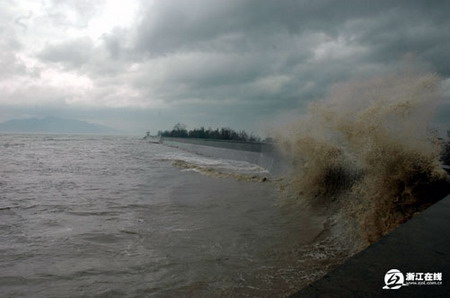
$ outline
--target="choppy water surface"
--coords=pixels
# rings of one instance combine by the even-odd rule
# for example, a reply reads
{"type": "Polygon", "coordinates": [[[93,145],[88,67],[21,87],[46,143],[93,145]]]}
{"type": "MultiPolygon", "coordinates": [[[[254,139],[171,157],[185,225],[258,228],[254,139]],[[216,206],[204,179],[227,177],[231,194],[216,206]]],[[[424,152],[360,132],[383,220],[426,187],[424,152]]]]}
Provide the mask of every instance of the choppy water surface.
{"type": "Polygon", "coordinates": [[[276,206],[278,194],[275,184],[205,176],[193,170],[173,166],[173,161],[178,160],[244,173],[264,174],[264,170],[249,164],[209,159],[158,144],[150,144],[136,138],[113,137],[28,135],[0,135],[0,292],[7,297],[115,296],[120,297],[151,296],[282,296],[298,288],[318,272],[308,267],[308,253],[302,254],[298,248],[311,242],[321,232],[323,220],[291,212],[276,206]]]}

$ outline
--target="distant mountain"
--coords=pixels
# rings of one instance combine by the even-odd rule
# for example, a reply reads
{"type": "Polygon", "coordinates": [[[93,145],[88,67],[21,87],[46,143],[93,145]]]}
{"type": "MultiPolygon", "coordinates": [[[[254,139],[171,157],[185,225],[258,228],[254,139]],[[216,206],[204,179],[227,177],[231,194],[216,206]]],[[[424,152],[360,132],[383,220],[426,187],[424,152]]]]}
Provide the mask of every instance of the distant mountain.
{"type": "Polygon", "coordinates": [[[47,117],[42,119],[33,118],[23,119],[15,119],[0,123],[0,132],[32,133],[77,133],[108,134],[117,132],[115,129],[105,126],[72,119],[65,119],[54,117],[47,117]]]}

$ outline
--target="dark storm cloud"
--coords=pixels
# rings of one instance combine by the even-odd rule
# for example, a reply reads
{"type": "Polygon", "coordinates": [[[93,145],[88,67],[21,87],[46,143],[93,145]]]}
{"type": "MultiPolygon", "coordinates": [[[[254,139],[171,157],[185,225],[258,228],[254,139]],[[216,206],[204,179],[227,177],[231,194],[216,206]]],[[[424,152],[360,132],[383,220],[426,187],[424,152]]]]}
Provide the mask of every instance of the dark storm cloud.
{"type": "MultiPolygon", "coordinates": [[[[330,86],[346,80],[396,71],[405,63],[405,57],[413,57],[421,70],[436,71],[446,80],[450,75],[450,17],[450,1],[382,0],[373,1],[353,0],[281,0],[160,0],[156,1],[141,1],[141,8],[135,18],[135,23],[127,28],[116,28],[103,33],[99,38],[87,37],[48,38],[34,53],[43,65],[52,67],[56,65],[65,71],[86,76],[91,82],[85,102],[103,103],[118,102],[133,109],[147,104],[149,111],[161,110],[165,117],[159,118],[158,123],[186,121],[188,125],[215,125],[214,121],[229,125],[249,127],[274,115],[300,107],[325,95],[330,86]]],[[[69,27],[86,27],[99,12],[97,6],[91,7],[92,1],[55,1],[48,2],[47,21],[67,33],[69,27]],[[67,18],[71,12],[77,18],[67,18]]],[[[0,55],[0,63],[18,73],[26,71],[20,58],[15,56],[12,48],[0,55]]],[[[9,41],[2,39],[0,44],[4,49],[9,41]]]]}
{"type": "Polygon", "coordinates": [[[354,22],[353,24],[346,26],[342,32],[344,35],[346,30],[355,36],[355,40],[370,49],[370,55],[367,57],[368,61],[375,61],[381,63],[386,63],[400,58],[407,53],[413,54],[432,65],[434,70],[445,76],[450,75],[450,61],[446,58],[450,45],[450,30],[445,29],[450,27],[450,20],[448,17],[448,11],[450,11],[450,2],[446,1],[412,1],[401,5],[397,5],[367,19],[362,19],[354,22]]]}
{"type": "MultiPolygon", "coordinates": [[[[362,32],[361,41],[369,42],[382,38],[384,33],[390,36],[405,37],[403,27],[414,27],[416,23],[427,23],[444,33],[448,24],[448,13],[450,6],[449,1],[363,1],[359,0],[349,1],[334,1],[330,0],[314,1],[310,0],[298,1],[243,0],[229,1],[216,1],[201,0],[197,1],[157,1],[154,6],[150,7],[138,29],[137,47],[142,51],[155,55],[185,50],[221,50],[222,45],[219,40],[228,36],[236,36],[243,37],[228,40],[228,47],[233,46],[238,50],[243,50],[254,44],[264,44],[271,40],[273,33],[287,32],[292,35],[300,35],[306,31],[324,32],[333,37],[343,33],[346,24],[352,21],[358,21],[363,28],[368,26],[368,32],[362,32]],[[374,35],[372,40],[369,35],[374,35]]],[[[387,39],[379,42],[395,43],[397,40],[387,39]]],[[[407,36],[414,39],[419,36],[407,36]]]]}
{"type": "Polygon", "coordinates": [[[250,113],[259,111],[263,114],[270,110],[291,107],[303,101],[309,101],[322,96],[331,84],[357,76],[392,70],[399,66],[405,56],[412,54],[430,69],[445,76],[449,74],[450,66],[445,56],[449,48],[450,38],[450,23],[447,13],[450,9],[450,2],[428,1],[266,1],[259,0],[237,1],[202,1],[158,1],[146,11],[137,29],[134,47],[136,57],[146,58],[141,74],[136,76],[135,86],[147,91],[149,96],[157,96],[168,102],[202,102],[203,106],[218,100],[226,106],[244,102],[254,102],[244,107],[250,113]]]}
{"type": "Polygon", "coordinates": [[[202,0],[198,1],[162,1],[156,2],[155,6],[150,7],[139,29],[139,37],[137,45],[143,51],[156,55],[179,50],[201,49],[205,50],[210,49],[220,50],[221,45],[218,41],[222,37],[235,35],[243,37],[240,39],[230,40],[237,50],[244,49],[249,45],[271,42],[271,34],[283,32],[294,35],[307,31],[323,31],[336,34],[336,27],[349,19],[356,16],[360,18],[381,10],[382,3],[378,1],[282,1],[255,0],[216,1],[202,0]]]}

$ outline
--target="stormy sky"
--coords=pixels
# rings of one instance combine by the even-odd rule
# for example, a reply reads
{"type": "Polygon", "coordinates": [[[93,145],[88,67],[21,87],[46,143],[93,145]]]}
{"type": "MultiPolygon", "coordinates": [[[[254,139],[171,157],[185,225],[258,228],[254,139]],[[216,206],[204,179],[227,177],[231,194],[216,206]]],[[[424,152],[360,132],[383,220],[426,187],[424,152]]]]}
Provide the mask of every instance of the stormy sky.
{"type": "MultiPolygon", "coordinates": [[[[316,0],[163,0],[156,1],[129,0],[0,0],[0,121],[16,118],[55,116],[78,119],[108,125],[126,132],[142,133],[147,130],[171,129],[176,122],[186,123],[190,129],[199,126],[212,127],[225,126],[264,134],[266,127],[302,111],[308,103],[324,96],[333,84],[357,78],[392,72],[409,63],[423,71],[435,72],[441,76],[444,95],[450,95],[450,1],[316,0]]],[[[450,105],[445,103],[437,117],[440,122],[449,123],[450,105]]]]}

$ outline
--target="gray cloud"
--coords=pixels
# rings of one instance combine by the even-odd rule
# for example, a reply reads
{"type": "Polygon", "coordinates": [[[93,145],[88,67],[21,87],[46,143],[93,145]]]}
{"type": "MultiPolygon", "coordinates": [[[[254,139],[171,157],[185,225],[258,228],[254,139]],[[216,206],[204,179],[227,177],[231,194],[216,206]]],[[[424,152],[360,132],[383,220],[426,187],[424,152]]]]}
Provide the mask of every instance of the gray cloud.
{"type": "Polygon", "coordinates": [[[269,108],[281,109],[322,96],[329,85],[356,76],[394,69],[403,63],[402,58],[409,54],[414,54],[418,60],[428,64],[428,68],[446,76],[450,67],[442,60],[448,47],[450,24],[445,12],[450,4],[442,2],[430,4],[425,1],[327,1],[162,1],[149,8],[138,28],[135,46],[136,54],[147,57],[149,62],[141,77],[137,78],[136,85],[155,92],[167,101],[182,101],[187,99],[205,101],[244,102],[253,101],[255,105],[265,105],[269,108]]]}
{"type": "Polygon", "coordinates": [[[9,78],[12,76],[14,76],[26,74],[27,70],[23,62],[20,58],[15,55],[15,53],[21,46],[16,39],[8,37],[4,38],[0,38],[0,47],[3,51],[0,51],[0,69],[2,70],[0,73],[0,80],[9,78]]]}
{"type": "MultiPolygon", "coordinates": [[[[210,125],[219,124],[249,127],[271,117],[277,117],[285,111],[304,107],[306,103],[324,96],[331,85],[345,80],[395,71],[405,63],[405,57],[414,57],[419,69],[437,72],[446,80],[450,75],[450,36],[449,1],[387,0],[372,1],[292,0],[281,1],[261,0],[173,0],[167,1],[141,2],[142,6],[135,18],[136,22],[127,28],[116,28],[105,33],[97,40],[81,35],[55,39],[42,37],[43,45],[31,51],[45,69],[57,66],[68,72],[87,77],[93,84],[83,94],[85,101],[110,109],[112,104],[120,102],[130,110],[142,107],[151,115],[165,115],[152,124],[185,121],[189,125],[210,125]]],[[[89,1],[55,1],[47,8],[46,21],[66,32],[71,27],[84,28],[99,12],[101,2],[92,8],[89,1]],[[67,18],[68,11],[75,14],[76,18],[67,18]]],[[[10,69],[5,76],[30,74],[30,68],[15,55],[23,45],[13,39],[0,39],[0,66],[10,69]]],[[[40,87],[38,97],[61,98],[60,102],[70,102],[75,95],[66,90],[46,92],[40,87]]],[[[13,24],[16,15],[9,20],[19,33],[21,27],[13,24]]],[[[31,22],[45,17],[33,15],[31,22]]]]}
{"type": "Polygon", "coordinates": [[[52,0],[48,2],[41,2],[44,8],[47,13],[45,17],[49,19],[53,25],[65,28],[70,27],[86,27],[91,19],[97,15],[99,9],[101,9],[101,4],[105,1],[101,0],[98,1],[82,0],[73,1],[69,0],[52,0]]]}
{"type": "MultiPolygon", "coordinates": [[[[84,37],[68,40],[61,42],[48,44],[39,52],[36,55],[41,61],[49,63],[57,64],[69,71],[77,71],[81,74],[87,75],[99,81],[111,81],[111,77],[115,77],[119,80],[124,78],[120,75],[125,72],[130,62],[124,56],[120,47],[119,40],[114,40],[114,38],[109,36],[105,36],[102,43],[95,45],[93,41],[88,37],[84,37]]],[[[130,83],[126,80],[121,83],[130,83]]],[[[114,84],[119,84],[119,82],[114,82],[114,84]]]]}
{"type": "MultiPolygon", "coordinates": [[[[448,2],[444,1],[410,1],[340,1],[325,0],[319,1],[278,1],[262,0],[232,1],[210,1],[206,0],[188,1],[180,0],[178,1],[159,1],[148,9],[143,20],[138,28],[137,47],[141,51],[155,55],[188,50],[222,50],[220,40],[228,36],[243,37],[228,40],[228,47],[233,46],[238,50],[246,49],[248,45],[266,45],[271,43],[274,34],[287,33],[291,36],[300,35],[306,32],[323,32],[333,37],[343,34],[347,24],[353,22],[359,22],[359,28],[368,27],[369,31],[361,32],[361,40],[364,44],[365,32],[369,35],[375,35],[373,40],[381,38],[380,33],[402,37],[404,32],[396,32],[404,27],[410,27],[416,23],[428,23],[439,28],[443,33],[444,25],[449,22],[446,12],[450,8],[448,2]]],[[[396,40],[384,40],[383,42],[394,43],[396,40]]]]}
{"type": "Polygon", "coordinates": [[[56,44],[50,44],[39,53],[38,56],[41,60],[51,62],[57,62],[61,63],[67,67],[72,68],[77,68],[89,63],[93,55],[94,46],[92,41],[88,37],[84,37],[67,41],[62,43],[56,44]]]}
{"type": "Polygon", "coordinates": [[[271,42],[272,34],[286,33],[290,35],[297,35],[307,31],[322,31],[336,34],[336,27],[345,22],[352,17],[363,17],[380,9],[373,2],[349,1],[269,1],[265,0],[231,1],[209,1],[205,0],[193,1],[182,1],[161,1],[150,7],[138,29],[137,47],[142,51],[157,55],[182,50],[205,50],[210,49],[221,50],[219,39],[234,35],[242,38],[230,39],[231,45],[238,49],[242,49],[249,45],[263,45],[271,42]]]}

